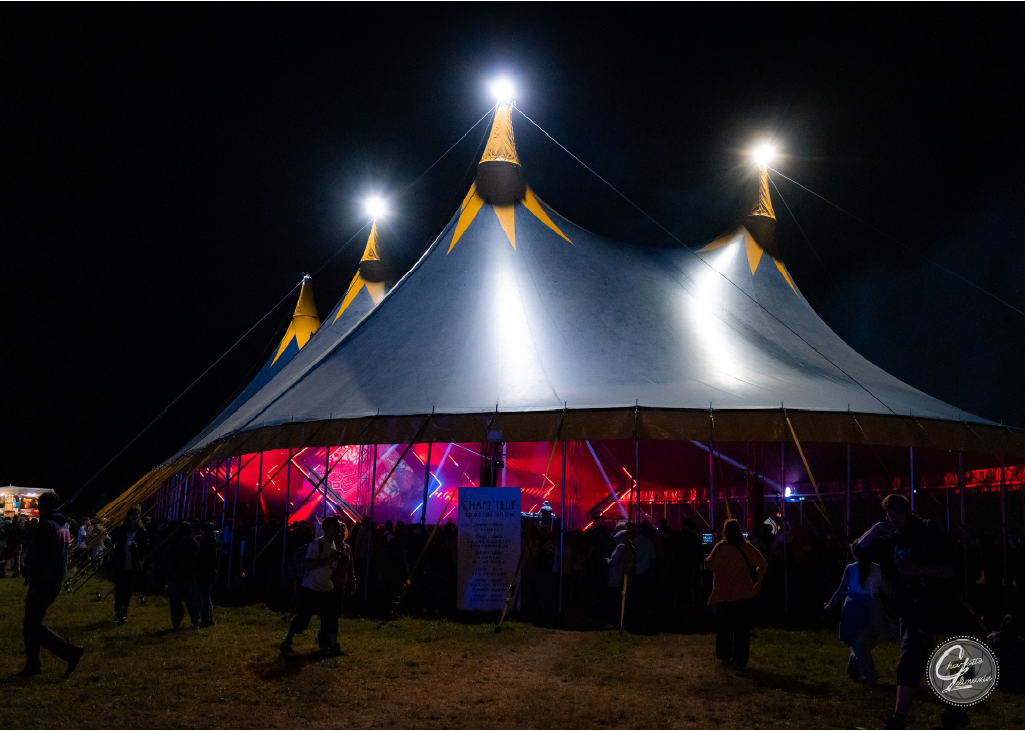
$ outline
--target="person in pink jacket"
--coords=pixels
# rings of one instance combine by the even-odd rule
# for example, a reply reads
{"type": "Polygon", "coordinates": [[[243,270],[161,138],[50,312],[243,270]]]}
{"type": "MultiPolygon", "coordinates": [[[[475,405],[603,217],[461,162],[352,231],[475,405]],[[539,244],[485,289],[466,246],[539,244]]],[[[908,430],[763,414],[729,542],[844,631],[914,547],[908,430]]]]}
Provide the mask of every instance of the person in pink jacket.
{"type": "Polygon", "coordinates": [[[724,523],[723,538],[705,559],[704,568],[713,573],[713,585],[708,604],[713,607],[716,624],[716,659],[736,669],[745,669],[749,659],[750,637],[753,609],[753,600],[760,591],[768,565],[763,555],[745,539],[739,522],[732,519],[724,523]]]}

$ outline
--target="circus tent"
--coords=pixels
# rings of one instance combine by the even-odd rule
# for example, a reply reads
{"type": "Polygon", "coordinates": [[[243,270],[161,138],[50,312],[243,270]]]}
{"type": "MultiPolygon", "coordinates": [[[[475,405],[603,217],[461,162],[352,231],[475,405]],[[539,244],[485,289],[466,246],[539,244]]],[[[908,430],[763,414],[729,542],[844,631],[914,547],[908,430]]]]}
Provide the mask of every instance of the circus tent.
{"type": "Polygon", "coordinates": [[[563,218],[528,185],[516,150],[510,105],[499,105],[475,181],[450,221],[410,271],[386,294],[379,280],[376,225],[349,290],[318,331],[301,294],[291,338],[239,398],[192,442],[104,510],[110,516],[147,499],[173,505],[191,493],[193,509],[224,511],[226,491],[246,481],[252,505],[277,494],[281,505],[262,508],[292,521],[310,510],[336,510],[355,520],[377,504],[378,516],[439,520],[455,487],[492,482],[523,485],[525,509],[542,499],[556,500],[574,528],[613,515],[659,517],[653,509],[643,510],[644,494],[691,506],[692,512],[712,523],[717,499],[726,513],[743,500],[750,512],[789,485],[846,480],[850,493],[852,459],[868,481],[906,473],[910,454],[910,484],[962,470],[957,486],[964,494],[964,471],[998,468],[1005,483],[1004,460],[1025,461],[1025,434],[964,412],[894,378],[856,353],[816,315],[786,267],[774,238],[774,215],[765,168],[757,170],[753,194],[734,228],[700,249],[651,248],[612,242],[563,218]]]}

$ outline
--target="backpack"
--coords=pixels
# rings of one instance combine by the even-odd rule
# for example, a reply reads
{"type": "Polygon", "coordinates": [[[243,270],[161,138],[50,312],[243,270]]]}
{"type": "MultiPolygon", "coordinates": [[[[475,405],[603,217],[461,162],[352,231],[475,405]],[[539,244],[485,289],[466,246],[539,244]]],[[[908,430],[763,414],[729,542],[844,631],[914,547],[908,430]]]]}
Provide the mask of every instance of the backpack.
{"type": "Polygon", "coordinates": [[[306,551],[309,543],[300,546],[294,549],[288,564],[288,570],[287,572],[289,577],[301,581],[305,574],[305,569],[304,564],[306,551]]]}

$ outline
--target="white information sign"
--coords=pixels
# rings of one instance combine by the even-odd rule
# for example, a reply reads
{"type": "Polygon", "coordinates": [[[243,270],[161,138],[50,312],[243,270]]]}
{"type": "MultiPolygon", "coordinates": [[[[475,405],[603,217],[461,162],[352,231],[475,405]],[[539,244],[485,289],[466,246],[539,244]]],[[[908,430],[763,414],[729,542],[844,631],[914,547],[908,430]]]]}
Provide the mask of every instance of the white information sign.
{"type": "Polygon", "coordinates": [[[501,610],[504,606],[506,591],[513,578],[519,558],[521,526],[520,487],[460,487],[458,498],[458,576],[457,587],[458,609],[476,611],[501,610]]]}

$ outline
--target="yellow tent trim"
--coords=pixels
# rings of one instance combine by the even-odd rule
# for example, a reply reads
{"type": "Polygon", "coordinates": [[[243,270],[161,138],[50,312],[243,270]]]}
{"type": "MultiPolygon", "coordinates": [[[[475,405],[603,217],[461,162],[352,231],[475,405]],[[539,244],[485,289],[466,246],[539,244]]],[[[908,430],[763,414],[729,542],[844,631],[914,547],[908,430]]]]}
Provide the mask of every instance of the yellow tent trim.
{"type": "Polygon", "coordinates": [[[745,240],[747,257],[750,270],[753,276],[757,269],[764,251],[758,244],[750,234],[745,232],[745,240]]]}
{"type": "Polygon", "coordinates": [[[511,118],[511,105],[502,104],[497,109],[488,142],[480,162],[508,162],[516,165],[520,165],[516,149],[511,118]]]}
{"type": "Polygon", "coordinates": [[[783,262],[774,259],[775,264],[778,269],[785,279],[790,286],[796,295],[797,293],[796,288],[792,280],[783,263],[783,262]]]}
{"type": "Polygon", "coordinates": [[[493,205],[492,207],[514,250],[516,246],[515,235],[515,205],[493,205]]]}
{"type": "Polygon", "coordinates": [[[477,194],[476,187],[476,182],[471,187],[461,206],[461,211],[450,246],[447,253],[450,253],[460,238],[484,204],[484,199],[477,194]]]}
{"type": "Polygon", "coordinates": [[[572,242],[555,224],[543,209],[533,191],[527,186],[525,198],[523,202],[525,207],[547,226],[568,242],[572,244],[572,242]]]}
{"type": "Polygon", "coordinates": [[[351,282],[344,298],[337,312],[332,324],[336,321],[347,308],[358,294],[362,287],[366,284],[358,271],[351,282]]]}
{"type": "Polygon", "coordinates": [[[766,217],[775,220],[775,216],[769,192],[769,183],[767,175],[767,170],[764,166],[760,169],[758,189],[753,205],[752,210],[746,215],[751,216],[766,217]]]}
{"type": "Polygon", "coordinates": [[[298,301],[292,320],[280,344],[272,364],[279,358],[294,338],[300,350],[308,342],[310,338],[319,328],[321,323],[316,308],[312,291],[312,279],[307,277],[303,282],[298,301]]]}
{"type": "Polygon", "coordinates": [[[372,261],[379,261],[380,257],[377,250],[377,241],[378,235],[376,222],[376,218],[373,223],[371,232],[363,255],[359,262],[374,260],[372,261]]]}
{"type": "Polygon", "coordinates": [[[733,231],[715,240],[699,250],[698,253],[703,253],[713,251],[724,247],[731,243],[736,239],[737,231],[733,231]]]}

